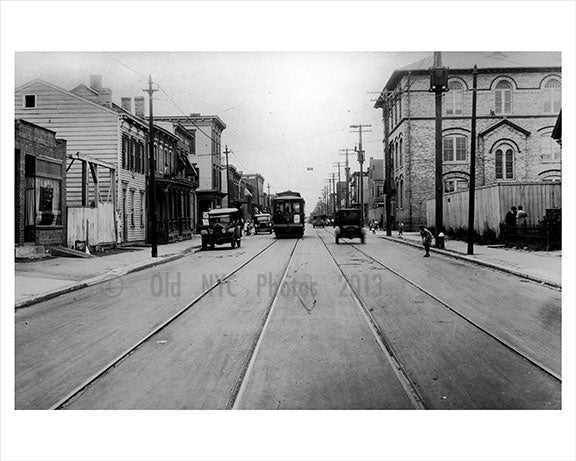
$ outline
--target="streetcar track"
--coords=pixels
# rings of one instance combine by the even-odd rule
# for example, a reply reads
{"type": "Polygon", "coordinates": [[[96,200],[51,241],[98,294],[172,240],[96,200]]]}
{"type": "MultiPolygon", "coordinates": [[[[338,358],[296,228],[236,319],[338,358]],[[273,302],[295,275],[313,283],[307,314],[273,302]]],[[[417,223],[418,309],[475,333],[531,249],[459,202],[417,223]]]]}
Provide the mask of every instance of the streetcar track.
{"type": "MultiPolygon", "coordinates": [[[[561,383],[562,381],[561,375],[555,372],[548,367],[526,354],[509,342],[499,337],[464,314],[461,313],[440,298],[407,277],[401,274],[376,258],[370,255],[358,247],[354,242],[344,241],[343,243],[353,248],[376,263],[407,282],[414,287],[427,295],[468,323],[478,329],[491,338],[541,370],[561,383]]],[[[324,244],[326,246],[324,240],[320,237],[324,244]]]]}
{"type": "Polygon", "coordinates": [[[378,345],[391,366],[394,373],[412,405],[416,409],[426,409],[427,407],[424,399],[415,383],[411,380],[406,369],[396,357],[395,353],[384,333],[380,328],[361,297],[357,292],[353,285],[338,264],[332,253],[318,232],[316,233],[323,244],[327,252],[342,276],[350,293],[363,314],[378,345]]]}
{"type": "Polygon", "coordinates": [[[273,311],[278,299],[280,291],[286,280],[293,257],[297,246],[301,238],[298,238],[291,252],[283,274],[277,287],[276,291],[268,309],[261,328],[255,337],[249,358],[246,362],[238,378],[232,391],[232,394],[225,409],[238,410],[241,401],[246,391],[247,385],[247,379],[253,369],[256,358],[260,349],[263,338],[271,319],[273,311]]]}
{"type": "Polygon", "coordinates": [[[238,267],[223,277],[217,279],[216,283],[200,294],[176,313],[156,327],[149,333],[141,339],[121,353],[105,365],[98,371],[84,381],[56,403],[49,408],[52,410],[57,410],[62,409],[75,397],[91,386],[100,378],[106,374],[123,360],[129,356],[152,337],[174,322],[179,317],[186,312],[221,284],[226,283],[228,279],[246,266],[252,262],[271,247],[277,243],[276,239],[266,246],[238,267]]]}

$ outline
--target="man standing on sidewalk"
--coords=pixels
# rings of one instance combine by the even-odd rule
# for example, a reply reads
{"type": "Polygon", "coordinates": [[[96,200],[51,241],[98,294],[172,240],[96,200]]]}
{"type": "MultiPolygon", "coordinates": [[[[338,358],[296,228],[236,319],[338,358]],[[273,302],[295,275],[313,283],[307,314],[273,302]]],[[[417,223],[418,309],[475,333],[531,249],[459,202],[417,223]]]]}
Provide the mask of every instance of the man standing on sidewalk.
{"type": "Polygon", "coordinates": [[[433,239],[433,235],[431,231],[429,230],[424,226],[420,226],[420,234],[422,238],[422,242],[425,249],[425,253],[424,257],[429,257],[430,255],[429,251],[433,239]]]}

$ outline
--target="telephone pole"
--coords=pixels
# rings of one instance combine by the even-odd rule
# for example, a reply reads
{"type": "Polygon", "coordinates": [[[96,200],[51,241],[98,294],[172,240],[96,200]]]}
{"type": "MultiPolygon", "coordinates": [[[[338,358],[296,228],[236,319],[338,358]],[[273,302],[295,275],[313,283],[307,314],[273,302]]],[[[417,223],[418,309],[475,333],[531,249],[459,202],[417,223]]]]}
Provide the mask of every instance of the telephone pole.
{"type": "Polygon", "coordinates": [[[150,175],[148,204],[148,213],[150,229],[151,256],[154,258],[158,256],[157,248],[156,229],[157,226],[156,221],[155,178],[154,138],[153,105],[153,92],[159,91],[152,88],[153,83],[150,74],[148,84],[148,89],[142,90],[149,94],[149,165],[150,175]]]}
{"type": "Polygon", "coordinates": [[[270,212],[271,210],[271,206],[270,189],[270,184],[269,182],[267,186],[268,194],[268,208],[270,212]]]}
{"type": "Polygon", "coordinates": [[[354,132],[359,132],[359,143],[357,151],[358,155],[358,161],[360,165],[360,200],[361,216],[362,224],[365,224],[364,208],[363,179],[363,172],[364,152],[362,148],[362,129],[365,127],[371,127],[371,125],[366,125],[361,124],[357,125],[351,125],[350,128],[355,128],[359,130],[354,132]]]}
{"type": "Polygon", "coordinates": [[[475,195],[476,156],[476,116],[477,94],[477,66],[475,65],[473,69],[472,107],[471,130],[471,146],[470,169],[469,196],[469,206],[468,233],[467,238],[468,242],[467,249],[467,254],[471,255],[474,254],[473,246],[474,236],[475,195]]]}
{"type": "Polygon", "coordinates": [[[228,156],[231,151],[229,151],[227,146],[226,144],[224,153],[226,157],[226,190],[227,194],[226,199],[226,203],[227,207],[230,207],[230,192],[229,171],[229,163],[228,156]]]}
{"type": "Polygon", "coordinates": [[[439,234],[443,231],[443,190],[442,167],[443,160],[442,141],[442,93],[448,91],[448,73],[446,68],[442,67],[441,52],[434,52],[434,64],[430,71],[430,87],[429,91],[435,93],[435,147],[436,151],[435,162],[435,237],[436,239],[435,246],[439,248],[440,244],[439,234]]]}
{"type": "Polygon", "coordinates": [[[346,204],[346,208],[349,208],[350,206],[349,200],[350,178],[349,157],[348,159],[350,149],[346,148],[347,149],[340,149],[340,151],[344,151],[345,153],[346,154],[341,154],[339,155],[344,155],[346,156],[345,167],[346,189],[346,198],[345,196],[346,204]]]}
{"type": "Polygon", "coordinates": [[[334,162],[331,164],[338,167],[338,181],[336,189],[337,204],[337,208],[340,209],[341,207],[341,199],[340,194],[338,188],[338,186],[341,182],[341,162],[334,162]]]}

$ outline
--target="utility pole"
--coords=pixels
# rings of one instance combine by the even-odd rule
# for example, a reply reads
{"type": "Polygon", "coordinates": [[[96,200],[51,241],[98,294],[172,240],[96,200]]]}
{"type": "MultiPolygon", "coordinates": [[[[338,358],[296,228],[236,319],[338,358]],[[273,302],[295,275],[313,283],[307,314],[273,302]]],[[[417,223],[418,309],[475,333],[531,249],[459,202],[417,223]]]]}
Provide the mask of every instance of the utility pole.
{"type": "Polygon", "coordinates": [[[226,201],[227,207],[230,207],[230,192],[229,171],[229,163],[228,156],[231,151],[229,151],[227,146],[226,144],[224,153],[226,157],[226,193],[227,191],[226,201]]]}
{"type": "Polygon", "coordinates": [[[364,152],[362,148],[362,129],[365,127],[371,127],[371,125],[366,125],[360,124],[358,125],[351,125],[350,128],[356,128],[359,130],[354,132],[359,132],[359,143],[357,151],[358,155],[358,161],[360,165],[360,200],[361,216],[362,224],[365,224],[364,208],[364,204],[363,200],[364,198],[363,189],[363,172],[364,152]]]}
{"type": "Polygon", "coordinates": [[[474,238],[475,196],[476,155],[476,116],[477,94],[477,66],[475,65],[473,69],[472,107],[471,130],[471,146],[470,169],[469,196],[468,236],[467,237],[468,242],[467,249],[467,254],[471,255],[474,254],[473,244],[474,238]]]}
{"type": "Polygon", "coordinates": [[[391,184],[392,180],[391,163],[391,153],[389,147],[389,109],[388,100],[389,96],[387,91],[384,96],[383,116],[384,120],[384,152],[385,174],[385,192],[386,196],[385,201],[386,225],[386,236],[392,236],[392,223],[391,216],[392,212],[391,205],[391,193],[392,189],[391,184]]]}
{"type": "Polygon", "coordinates": [[[337,208],[340,209],[341,207],[341,199],[339,191],[338,186],[341,182],[341,162],[335,162],[331,163],[335,166],[338,166],[338,181],[336,189],[337,203],[337,208]]]}
{"type": "Polygon", "coordinates": [[[340,151],[345,151],[345,154],[339,154],[341,155],[345,155],[346,157],[345,167],[346,187],[346,198],[345,196],[346,204],[346,208],[350,207],[349,193],[350,185],[350,174],[349,161],[348,156],[351,149],[345,148],[347,149],[340,149],[340,151]]]}
{"type": "Polygon", "coordinates": [[[443,229],[443,190],[442,167],[443,158],[442,143],[442,93],[448,91],[447,83],[448,77],[448,73],[446,68],[442,67],[441,52],[434,52],[434,64],[430,71],[430,87],[429,91],[435,93],[435,142],[436,155],[435,160],[435,237],[436,240],[435,245],[437,247],[441,246],[439,236],[443,229]]]}
{"type": "Polygon", "coordinates": [[[154,140],[153,104],[153,93],[158,90],[153,89],[151,75],[149,76],[148,89],[142,90],[148,93],[149,97],[149,163],[150,177],[148,201],[148,213],[150,229],[151,256],[154,258],[158,256],[157,248],[156,231],[157,224],[156,223],[155,176],[154,140]]]}
{"type": "Polygon", "coordinates": [[[332,179],[331,177],[332,185],[332,202],[333,206],[332,208],[333,212],[332,214],[333,218],[335,217],[336,209],[336,173],[332,173],[332,179]]]}
{"type": "Polygon", "coordinates": [[[271,210],[271,206],[270,189],[270,184],[269,182],[267,186],[268,194],[268,208],[270,212],[271,210]]]}

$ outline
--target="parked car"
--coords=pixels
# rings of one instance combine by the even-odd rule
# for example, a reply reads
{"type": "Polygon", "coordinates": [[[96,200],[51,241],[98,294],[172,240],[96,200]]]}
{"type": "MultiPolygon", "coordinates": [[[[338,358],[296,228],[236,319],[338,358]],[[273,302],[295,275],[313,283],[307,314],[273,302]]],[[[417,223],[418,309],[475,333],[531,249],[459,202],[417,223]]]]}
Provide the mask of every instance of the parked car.
{"type": "Polygon", "coordinates": [[[352,208],[348,209],[341,209],[336,212],[334,224],[335,224],[335,240],[338,245],[340,238],[346,238],[350,239],[355,238],[360,238],[361,243],[365,243],[365,232],[362,221],[361,210],[352,208]]]}
{"type": "Polygon", "coordinates": [[[239,210],[234,208],[222,208],[208,211],[208,227],[202,230],[201,229],[202,249],[207,250],[209,245],[212,250],[215,245],[220,245],[230,243],[232,248],[240,247],[241,243],[241,227],[239,210]]]}
{"type": "Polygon", "coordinates": [[[272,215],[267,213],[258,214],[254,215],[254,224],[255,234],[262,233],[267,233],[272,234],[273,230],[272,215]]]}

